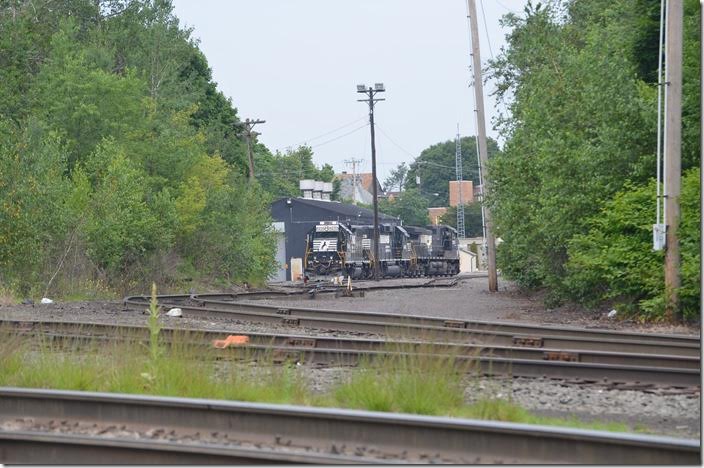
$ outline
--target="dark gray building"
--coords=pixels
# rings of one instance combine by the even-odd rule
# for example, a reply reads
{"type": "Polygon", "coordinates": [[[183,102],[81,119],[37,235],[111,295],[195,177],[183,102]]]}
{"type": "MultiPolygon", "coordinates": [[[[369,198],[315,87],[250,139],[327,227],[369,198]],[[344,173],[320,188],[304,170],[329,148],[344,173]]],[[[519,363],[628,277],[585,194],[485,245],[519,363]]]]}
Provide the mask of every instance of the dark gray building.
{"type": "MultiPolygon", "coordinates": [[[[283,268],[283,265],[290,265],[291,258],[303,258],[306,247],[306,235],[319,221],[336,221],[340,223],[356,225],[363,224],[373,224],[373,210],[339,202],[305,198],[289,197],[280,199],[272,203],[271,208],[272,217],[280,237],[278,250],[276,258],[281,267],[274,279],[279,280],[291,280],[291,268],[283,268]]],[[[379,213],[379,224],[400,224],[399,220],[395,217],[379,213]]]]}

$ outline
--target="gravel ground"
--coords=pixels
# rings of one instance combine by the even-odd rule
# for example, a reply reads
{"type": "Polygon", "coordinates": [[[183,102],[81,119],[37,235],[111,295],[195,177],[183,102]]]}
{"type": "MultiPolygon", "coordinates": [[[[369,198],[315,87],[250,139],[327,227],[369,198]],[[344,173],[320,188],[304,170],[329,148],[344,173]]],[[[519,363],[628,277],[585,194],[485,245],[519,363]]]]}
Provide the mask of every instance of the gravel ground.
{"type": "MultiPolygon", "coordinates": [[[[485,277],[463,277],[455,287],[448,287],[367,291],[364,298],[349,298],[320,295],[313,301],[304,297],[285,300],[260,300],[265,303],[299,305],[304,301],[306,306],[343,310],[381,311],[390,313],[424,315],[467,320],[507,321],[638,331],[700,335],[700,326],[639,325],[631,322],[607,319],[605,311],[596,312],[567,307],[551,310],[545,308],[539,296],[527,297],[509,283],[500,280],[500,292],[488,294],[485,277]]],[[[656,434],[699,438],[701,395],[669,395],[639,391],[602,389],[549,380],[517,379],[479,379],[480,385],[468,385],[468,402],[473,396],[506,397],[510,394],[513,400],[525,408],[540,414],[565,417],[574,416],[584,420],[594,419],[623,422],[656,434]]],[[[110,302],[81,302],[44,305],[20,305],[0,306],[0,319],[64,320],[116,324],[145,325],[146,317],[141,310],[125,309],[120,301],[110,302]]],[[[375,335],[294,327],[276,324],[258,324],[220,318],[200,319],[185,316],[181,318],[163,317],[165,326],[181,326],[197,329],[221,331],[225,334],[268,333],[287,333],[299,335],[349,336],[377,338],[375,335]]],[[[349,373],[349,369],[310,369],[303,366],[315,389],[322,392],[349,373]]],[[[402,284],[422,283],[428,279],[394,281],[402,284]]]]}
{"type": "MultiPolygon", "coordinates": [[[[313,301],[304,297],[284,299],[263,299],[259,302],[270,304],[300,306],[304,300],[306,307],[318,308],[432,316],[453,319],[491,321],[526,322],[541,324],[559,325],[643,332],[700,335],[701,325],[638,324],[628,320],[609,319],[606,315],[610,310],[592,311],[569,305],[554,309],[547,309],[544,305],[540,294],[527,295],[519,291],[512,283],[499,279],[499,292],[489,294],[486,276],[461,276],[456,287],[446,287],[366,291],[364,298],[335,297],[331,295],[318,295],[313,301]]],[[[384,284],[420,284],[428,279],[407,279],[403,280],[383,280],[384,284]]],[[[367,281],[352,285],[361,288],[374,282],[367,281]]]]}
{"type": "MultiPolygon", "coordinates": [[[[644,391],[611,389],[601,385],[586,386],[557,379],[502,378],[468,377],[465,382],[465,402],[470,403],[487,398],[508,399],[537,415],[565,418],[576,418],[582,421],[616,422],[628,425],[631,429],[653,434],[684,438],[700,438],[700,413],[701,393],[686,393],[666,388],[657,388],[644,391]]],[[[299,370],[309,381],[314,392],[325,393],[347,379],[354,371],[349,368],[313,368],[304,366],[299,370]]]]}
{"type": "MultiPolygon", "coordinates": [[[[147,314],[138,308],[126,308],[119,302],[75,302],[71,303],[58,303],[43,305],[22,305],[0,306],[0,319],[69,321],[76,322],[90,322],[104,324],[146,326],[147,314]]],[[[337,336],[364,338],[380,338],[374,334],[302,327],[270,323],[257,323],[219,317],[215,318],[200,318],[190,317],[186,315],[179,317],[170,317],[162,315],[163,326],[212,331],[222,331],[224,336],[231,334],[264,333],[274,333],[300,335],[337,336]]]]}

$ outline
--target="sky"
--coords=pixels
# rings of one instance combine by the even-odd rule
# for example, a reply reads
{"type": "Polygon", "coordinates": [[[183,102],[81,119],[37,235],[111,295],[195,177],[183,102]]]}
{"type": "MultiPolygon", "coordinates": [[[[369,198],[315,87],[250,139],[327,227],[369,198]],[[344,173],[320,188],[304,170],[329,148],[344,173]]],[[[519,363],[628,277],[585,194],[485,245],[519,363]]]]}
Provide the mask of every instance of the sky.
{"type": "MultiPolygon", "coordinates": [[[[469,30],[466,0],[258,0],[174,0],[175,12],[183,26],[190,27],[209,63],[219,90],[232,99],[241,119],[261,119],[267,122],[256,126],[260,141],[272,151],[294,149],[303,143],[313,147],[315,164],[330,163],[337,172],[352,170],[345,160],[362,159],[360,172],[371,172],[371,153],[367,103],[356,101],[364,96],[356,93],[356,84],[384,83],[387,92],[377,96],[387,99],[375,106],[377,173],[381,183],[400,162],[410,163],[426,147],[455,138],[458,123],[461,136],[475,135],[473,90],[471,84],[469,30]]],[[[499,17],[510,12],[521,13],[527,0],[477,0],[482,64],[499,53],[507,30],[500,28],[499,17]]],[[[490,94],[494,89],[493,82],[484,87],[488,135],[502,142],[501,136],[492,128],[491,119],[501,108],[490,94]]]]}

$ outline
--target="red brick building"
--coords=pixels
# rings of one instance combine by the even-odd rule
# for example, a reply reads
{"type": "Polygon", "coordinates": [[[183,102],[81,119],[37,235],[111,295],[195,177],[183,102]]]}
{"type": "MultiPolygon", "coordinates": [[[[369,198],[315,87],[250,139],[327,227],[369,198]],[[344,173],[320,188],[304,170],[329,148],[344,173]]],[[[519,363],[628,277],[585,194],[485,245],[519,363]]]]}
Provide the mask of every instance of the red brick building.
{"type": "Polygon", "coordinates": [[[449,205],[453,207],[457,206],[459,203],[459,188],[461,182],[462,192],[462,203],[465,204],[474,203],[474,196],[473,181],[464,181],[464,180],[460,182],[458,181],[449,181],[449,205]]]}

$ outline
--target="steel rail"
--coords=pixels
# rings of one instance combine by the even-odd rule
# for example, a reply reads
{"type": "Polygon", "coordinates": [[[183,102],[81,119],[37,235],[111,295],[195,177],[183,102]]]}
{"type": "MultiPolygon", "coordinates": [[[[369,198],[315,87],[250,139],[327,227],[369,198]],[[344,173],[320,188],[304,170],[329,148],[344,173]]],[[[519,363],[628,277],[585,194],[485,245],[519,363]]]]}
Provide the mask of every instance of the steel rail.
{"type": "MultiPolygon", "coordinates": [[[[429,341],[357,338],[338,336],[304,335],[273,333],[245,332],[250,345],[277,347],[291,347],[354,351],[360,350],[385,352],[390,354],[396,352],[439,352],[452,356],[484,356],[540,360],[556,360],[606,364],[690,369],[700,369],[701,360],[697,357],[669,355],[649,355],[591,350],[544,348],[457,343],[445,343],[429,341]]],[[[50,320],[0,319],[0,329],[28,334],[40,333],[47,338],[88,338],[93,339],[101,335],[112,338],[127,338],[148,339],[149,331],[148,326],[50,320]]],[[[222,339],[231,334],[244,334],[236,326],[218,331],[183,327],[162,327],[159,332],[168,340],[173,340],[176,334],[188,342],[212,347],[213,341],[222,339]]]]}
{"type": "MultiPolygon", "coordinates": [[[[588,352],[508,347],[489,347],[472,345],[431,343],[412,341],[392,341],[351,338],[298,336],[256,333],[247,333],[249,342],[246,346],[221,350],[212,350],[217,356],[238,359],[270,358],[274,362],[295,362],[343,366],[357,365],[363,360],[373,362],[393,356],[411,359],[446,359],[466,372],[474,372],[486,375],[508,375],[526,377],[577,378],[600,381],[694,387],[700,384],[699,361],[695,358],[672,356],[645,356],[620,353],[588,352]]],[[[0,321],[8,329],[34,334],[38,332],[49,338],[86,340],[122,338],[146,341],[150,331],[146,327],[66,322],[0,321]],[[60,334],[52,336],[57,329],[60,334]]],[[[179,340],[174,336],[181,333],[186,342],[212,349],[212,340],[225,338],[227,331],[208,331],[165,328],[160,331],[167,340],[179,340]]]]}
{"type": "MultiPolygon", "coordinates": [[[[689,337],[672,338],[668,335],[635,334],[625,339],[620,334],[603,336],[588,329],[579,335],[580,329],[567,329],[530,327],[534,334],[520,334],[504,328],[501,323],[494,323],[494,329],[468,327],[468,322],[443,319],[443,326],[425,324],[412,319],[393,321],[374,321],[380,314],[367,314],[276,306],[241,302],[218,303],[219,307],[190,305],[193,299],[186,295],[160,297],[162,307],[177,307],[203,317],[214,317],[315,328],[319,329],[358,332],[386,335],[390,337],[413,337],[426,340],[433,339],[476,342],[507,346],[523,346],[541,348],[596,350],[630,353],[677,355],[696,357],[700,355],[699,341],[689,337]],[[563,330],[567,330],[568,335],[558,335],[563,330]]],[[[143,296],[134,296],[123,299],[126,306],[145,307],[149,299],[143,296]]]]}
{"type": "MultiPolygon", "coordinates": [[[[308,455],[359,457],[360,461],[420,463],[436,462],[457,463],[500,463],[661,464],[701,464],[701,446],[697,440],[498,422],[349,410],[316,408],[287,405],[259,404],[214,400],[13,388],[0,388],[0,420],[26,419],[89,422],[174,430],[181,434],[227,434],[229,440],[253,442],[288,455],[308,455]]],[[[65,461],[45,458],[41,451],[25,455],[32,458],[31,463],[44,464],[65,461]]]]}
{"type": "Polygon", "coordinates": [[[274,464],[347,464],[378,463],[376,459],[333,455],[324,456],[313,454],[289,454],[285,452],[261,449],[247,449],[209,444],[182,443],[169,441],[134,440],[44,432],[8,432],[0,431],[0,463],[43,465],[55,464],[70,465],[99,465],[108,463],[112,465],[142,465],[147,464],[188,465],[274,464]]]}
{"type": "MultiPolygon", "coordinates": [[[[672,334],[654,334],[608,330],[588,329],[568,327],[560,327],[511,322],[495,322],[472,320],[459,320],[429,316],[415,316],[375,312],[369,312],[334,310],[302,307],[247,303],[250,307],[265,310],[271,310],[281,308],[288,308],[290,313],[298,316],[313,317],[343,318],[353,320],[371,320],[379,322],[400,323],[404,324],[415,323],[436,326],[452,326],[475,330],[499,331],[542,336],[569,336],[640,341],[646,339],[650,341],[668,345],[675,343],[699,343],[700,337],[672,334]]],[[[189,296],[189,298],[205,306],[215,306],[234,307],[234,299],[250,299],[247,295],[234,296],[230,301],[217,300],[213,297],[225,297],[219,294],[203,294],[189,296]]]]}

